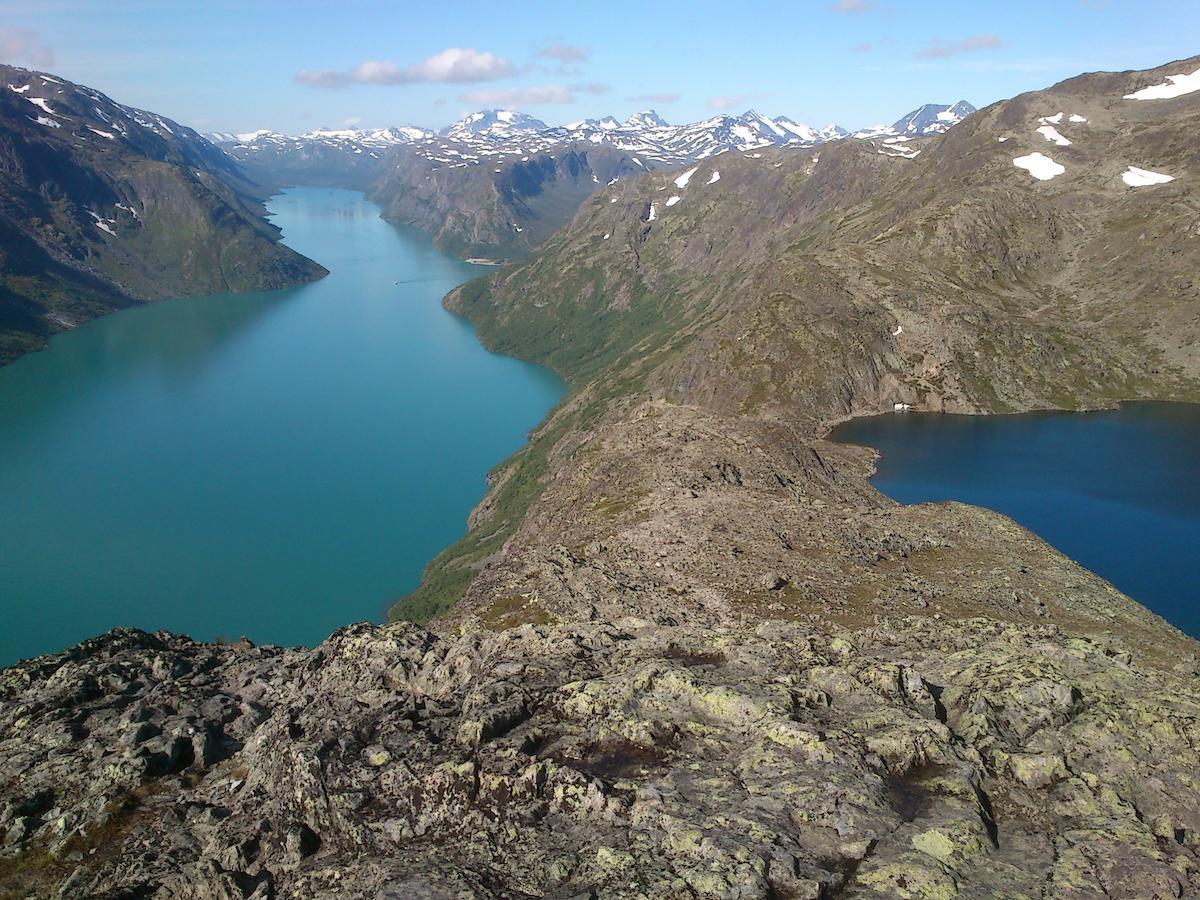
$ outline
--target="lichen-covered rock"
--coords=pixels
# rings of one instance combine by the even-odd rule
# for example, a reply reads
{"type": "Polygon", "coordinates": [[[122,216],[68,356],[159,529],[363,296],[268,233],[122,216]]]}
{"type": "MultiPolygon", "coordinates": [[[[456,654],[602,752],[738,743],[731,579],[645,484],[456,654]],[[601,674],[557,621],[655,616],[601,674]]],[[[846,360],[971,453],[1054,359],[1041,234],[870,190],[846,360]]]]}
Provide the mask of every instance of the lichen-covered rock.
{"type": "Polygon", "coordinates": [[[1195,892],[1200,804],[1196,764],[1200,696],[1190,679],[1109,655],[1101,643],[1067,637],[1056,628],[964,620],[929,628],[927,619],[905,618],[848,633],[777,621],[746,629],[625,620],[436,635],[414,625],[352,626],[311,651],[203,645],[172,636],[121,631],[0,673],[1,887],[22,895],[204,897],[602,896],[607,897],[1038,896],[1047,884],[1056,896],[1179,896],[1195,892]]]}

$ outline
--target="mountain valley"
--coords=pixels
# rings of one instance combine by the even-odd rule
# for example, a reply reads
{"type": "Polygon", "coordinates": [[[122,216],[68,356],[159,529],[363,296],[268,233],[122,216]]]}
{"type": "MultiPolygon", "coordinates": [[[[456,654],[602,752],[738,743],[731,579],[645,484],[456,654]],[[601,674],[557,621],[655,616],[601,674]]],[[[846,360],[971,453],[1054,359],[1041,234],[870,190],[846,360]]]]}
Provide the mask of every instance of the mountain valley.
{"type": "MultiPolygon", "coordinates": [[[[552,128],[540,120],[508,110],[489,110],[471,114],[438,132],[409,127],[365,131],[320,129],[294,138],[269,131],[209,135],[260,182],[324,184],[364,190],[384,207],[387,220],[428,230],[441,248],[468,258],[520,259],[570,220],[583,199],[603,187],[648,171],[669,169],[731,151],[752,152],[777,147],[805,148],[850,135],[835,125],[817,129],[783,117],[771,119],[750,109],[739,116],[721,115],[699,122],[672,127],[652,109],[637,113],[621,123],[611,116],[552,128]]],[[[866,129],[853,135],[893,155],[913,156],[919,151],[920,139],[943,133],[975,110],[961,100],[953,105],[925,105],[889,125],[866,129]]]]}
{"type": "MultiPolygon", "coordinates": [[[[891,126],[847,134],[749,114],[672,128],[650,113],[553,129],[519,114],[475,113],[438,135],[411,129],[232,136],[224,158],[206,141],[164,139],[169,120],[139,126],[186,159],[196,196],[203,184],[227,205],[205,220],[252,232],[274,275],[320,274],[279,246],[251,203],[256,187],[306,180],[367,190],[393,222],[418,226],[455,254],[507,261],[444,298],[490,350],[552,367],[569,391],[520,451],[494,469],[466,534],[432,561],[419,588],[393,605],[388,625],[349,624],[312,649],[215,643],[125,628],[0,671],[0,895],[246,898],[655,897],[729,898],[1178,897],[1200,894],[1200,644],[1002,515],[959,503],[899,505],[872,488],[873,451],[827,440],[830,427],[850,417],[917,410],[970,414],[1102,408],[1136,398],[1200,402],[1200,147],[1200,55],[1143,71],[1089,73],[982,108],[924,106],[891,126]]],[[[54,209],[117,231],[137,226],[102,201],[134,198],[84,177],[54,209]]],[[[31,142],[43,126],[8,69],[2,100],[31,142]]],[[[148,295],[163,284],[123,256],[100,260],[148,295]]]]}

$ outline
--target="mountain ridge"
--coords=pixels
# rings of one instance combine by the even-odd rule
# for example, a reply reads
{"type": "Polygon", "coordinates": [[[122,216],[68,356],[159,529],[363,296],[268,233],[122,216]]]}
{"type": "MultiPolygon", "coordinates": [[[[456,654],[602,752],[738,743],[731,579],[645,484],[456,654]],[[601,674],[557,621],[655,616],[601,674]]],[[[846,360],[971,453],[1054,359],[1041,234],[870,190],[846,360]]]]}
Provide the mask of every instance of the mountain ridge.
{"type": "MultiPolygon", "coordinates": [[[[727,152],[759,152],[778,145],[801,149],[848,137],[840,127],[812,128],[781,116],[772,120],[750,109],[739,116],[720,114],[699,122],[670,126],[654,110],[641,111],[618,123],[613,116],[555,127],[511,110],[484,110],[467,116],[437,133],[418,129],[326,130],[295,138],[268,132],[252,132],[250,143],[225,143],[221,146],[261,181],[273,184],[306,183],[363,190],[383,207],[385,219],[427,230],[441,248],[462,257],[498,260],[521,258],[570,220],[582,199],[614,178],[625,178],[637,172],[677,168],[727,152]]],[[[910,158],[918,153],[922,135],[942,133],[959,120],[957,114],[938,120],[936,113],[910,128],[921,109],[902,117],[906,133],[891,127],[856,134],[855,138],[879,143],[880,151],[910,158]]],[[[937,111],[969,108],[962,104],[928,107],[937,111]]]]}
{"type": "Polygon", "coordinates": [[[555,367],[570,393],[515,456],[496,468],[465,538],[441,554],[397,612],[431,624],[349,625],[312,650],[213,644],[123,629],[0,672],[0,782],[12,796],[1,811],[0,887],[67,896],[656,897],[1176,897],[1200,894],[1199,645],[1002,515],[957,503],[898,505],[871,488],[872,452],[824,440],[830,422],[903,406],[966,413],[1103,406],[1136,396],[1200,400],[1200,302],[1194,287],[1200,220],[1200,92],[1170,97],[1155,87],[1200,67],[1197,57],[1144,71],[1089,74],[988,106],[905,158],[883,137],[715,156],[679,170],[624,177],[582,200],[572,220],[524,259],[454,290],[445,305],[470,319],[488,347],[555,367]],[[1130,166],[1171,180],[1124,179],[1130,166]]]}
{"type": "Polygon", "coordinates": [[[279,243],[278,231],[265,220],[261,191],[231,158],[193,130],[157,114],[122,105],[94,90],[47,74],[0,65],[0,336],[0,364],[44,345],[51,335],[107,312],[149,300],[186,294],[279,287],[317,278],[326,270],[279,243]]]}

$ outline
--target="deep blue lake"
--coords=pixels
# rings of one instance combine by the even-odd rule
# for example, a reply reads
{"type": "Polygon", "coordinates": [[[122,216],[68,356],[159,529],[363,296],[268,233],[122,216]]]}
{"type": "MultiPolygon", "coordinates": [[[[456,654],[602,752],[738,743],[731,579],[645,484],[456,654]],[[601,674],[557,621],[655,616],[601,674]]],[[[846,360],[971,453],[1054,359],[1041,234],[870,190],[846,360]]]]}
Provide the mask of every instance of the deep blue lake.
{"type": "Polygon", "coordinates": [[[913,413],[854,419],[833,430],[833,439],[873,447],[882,454],[872,483],[882,492],[903,503],[956,500],[996,510],[1008,516],[1192,636],[1200,635],[1200,406],[1175,403],[1136,402],[1116,410],[1084,413],[1041,413],[1007,416],[960,416],[913,413]]]}
{"type": "Polygon", "coordinates": [[[381,619],[390,603],[416,586],[427,561],[465,531],[467,513],[483,494],[487,470],[517,449],[564,391],[551,372],[484,351],[467,323],[443,310],[439,301],[451,287],[487,271],[437,252],[424,236],[388,225],[360,194],[337,189],[290,189],[268,203],[287,244],[325,265],[332,274],[318,283],[276,292],[207,296],[159,302],[106,317],[55,338],[50,347],[0,370],[0,665],[66,646],[119,625],[180,631],[199,639],[249,637],[257,642],[311,645],[349,621],[381,619]]]}

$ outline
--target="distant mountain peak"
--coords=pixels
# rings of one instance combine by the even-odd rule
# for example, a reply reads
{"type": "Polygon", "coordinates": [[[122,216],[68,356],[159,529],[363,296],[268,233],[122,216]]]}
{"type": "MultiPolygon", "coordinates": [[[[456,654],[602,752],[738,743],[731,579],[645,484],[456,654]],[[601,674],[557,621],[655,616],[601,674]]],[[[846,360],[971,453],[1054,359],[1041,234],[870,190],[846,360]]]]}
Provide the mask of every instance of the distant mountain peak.
{"type": "Polygon", "coordinates": [[[455,138],[489,136],[506,137],[518,132],[544,131],[548,127],[545,122],[523,113],[505,109],[489,109],[471,113],[441,131],[444,136],[455,138]]]}
{"type": "Polygon", "coordinates": [[[895,122],[891,127],[898,134],[906,134],[912,136],[921,136],[944,132],[971,113],[975,112],[976,108],[965,100],[961,100],[953,104],[925,104],[895,122]]]}
{"type": "Polygon", "coordinates": [[[647,109],[642,111],[635,113],[628,118],[624,124],[630,127],[655,128],[668,127],[668,123],[654,109],[647,109]]]}

